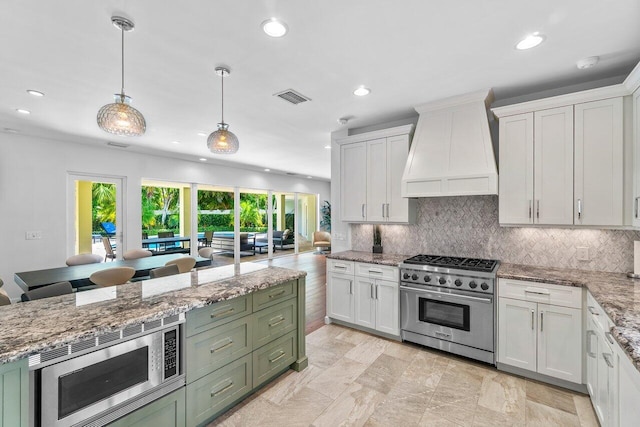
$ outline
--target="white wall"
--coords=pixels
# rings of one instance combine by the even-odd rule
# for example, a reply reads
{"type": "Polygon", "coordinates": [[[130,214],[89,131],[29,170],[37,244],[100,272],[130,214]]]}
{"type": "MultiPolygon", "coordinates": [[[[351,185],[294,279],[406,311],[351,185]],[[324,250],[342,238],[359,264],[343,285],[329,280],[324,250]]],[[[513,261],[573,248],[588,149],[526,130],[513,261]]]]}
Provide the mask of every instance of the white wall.
{"type": "Polygon", "coordinates": [[[70,172],[126,177],[125,248],[141,247],[141,206],[140,185],[143,178],[148,179],[228,186],[238,186],[243,188],[319,194],[320,200],[330,199],[330,186],[328,182],[260,172],[237,168],[135,153],[120,149],[93,146],[11,134],[0,133],[0,248],[0,277],[6,282],[4,287],[12,299],[18,298],[22,292],[13,281],[15,272],[64,266],[67,255],[67,177],[70,172]],[[25,240],[25,231],[42,230],[42,240],[25,240]]]}

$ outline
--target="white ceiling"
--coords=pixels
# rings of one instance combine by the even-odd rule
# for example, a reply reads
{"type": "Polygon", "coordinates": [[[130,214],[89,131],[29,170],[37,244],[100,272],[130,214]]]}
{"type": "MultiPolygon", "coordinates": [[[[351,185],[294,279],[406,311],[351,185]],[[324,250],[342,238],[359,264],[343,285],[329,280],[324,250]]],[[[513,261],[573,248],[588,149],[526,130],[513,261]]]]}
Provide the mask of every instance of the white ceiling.
{"type": "Polygon", "coordinates": [[[22,134],[104,145],[107,140],[132,144],[128,149],[197,160],[199,156],[226,161],[323,178],[330,177],[330,152],[323,147],[330,142],[330,132],[349,127],[360,127],[410,116],[414,105],[493,86],[497,99],[629,73],[640,58],[640,2],[636,0],[555,0],[517,1],[497,0],[403,1],[377,0],[187,0],[179,1],[156,0],[118,1],[80,0],[3,0],[0,4],[0,129],[16,129],[22,134]],[[120,90],[120,32],[111,25],[110,16],[119,14],[135,21],[136,31],[126,34],[126,91],[148,122],[145,136],[131,138],[111,136],[97,128],[96,112],[120,90]],[[197,132],[212,133],[220,119],[220,78],[213,73],[217,65],[228,65],[232,73],[225,81],[225,118],[240,141],[239,153],[229,156],[212,155],[206,148],[206,139],[197,132]],[[286,21],[290,32],[282,39],[271,39],[262,32],[260,22],[273,16],[286,21]],[[546,34],[546,43],[529,51],[516,51],[513,46],[526,34],[536,31],[546,34]],[[272,95],[290,87],[313,99],[296,107],[272,95]],[[602,62],[590,70],[578,70],[574,64],[579,58],[599,55],[602,62]],[[370,96],[359,98],[351,93],[361,83],[373,89],[370,96]],[[45,92],[45,98],[34,98],[26,93],[27,88],[45,92]],[[33,111],[28,117],[14,112],[17,107],[33,111]],[[346,126],[337,123],[338,117],[354,117],[346,126]]]}

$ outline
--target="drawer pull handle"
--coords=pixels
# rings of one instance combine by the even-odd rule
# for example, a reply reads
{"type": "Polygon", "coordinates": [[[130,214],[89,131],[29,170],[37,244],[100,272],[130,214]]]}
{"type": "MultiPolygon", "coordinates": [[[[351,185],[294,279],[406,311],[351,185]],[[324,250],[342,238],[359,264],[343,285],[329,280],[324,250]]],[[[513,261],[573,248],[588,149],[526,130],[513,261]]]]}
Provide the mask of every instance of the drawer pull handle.
{"type": "Polygon", "coordinates": [[[373,270],[369,269],[369,271],[368,269],[369,273],[382,274],[383,274],[383,272],[379,270],[373,270]]]}
{"type": "Polygon", "coordinates": [[[611,355],[607,353],[603,353],[603,357],[605,361],[609,368],[613,368],[614,367],[613,362],[611,359],[611,355]]]}
{"type": "Polygon", "coordinates": [[[613,344],[614,344],[614,339],[611,333],[609,332],[605,332],[605,336],[610,343],[613,344]]]}
{"type": "Polygon", "coordinates": [[[228,391],[232,388],[234,384],[232,380],[230,383],[230,384],[218,391],[214,392],[212,390],[211,395],[211,397],[216,397],[228,391]]]}
{"type": "Polygon", "coordinates": [[[278,292],[269,295],[269,298],[273,298],[281,295],[285,293],[286,292],[285,289],[283,289],[278,292]]]}
{"type": "Polygon", "coordinates": [[[269,327],[273,327],[278,325],[284,322],[285,320],[284,316],[280,316],[278,320],[277,321],[273,323],[269,323],[269,327]]]}
{"type": "Polygon", "coordinates": [[[230,347],[233,346],[233,342],[231,339],[228,343],[220,347],[215,348],[211,348],[211,350],[210,350],[212,354],[230,347]]]}
{"type": "Polygon", "coordinates": [[[536,289],[535,288],[533,289],[528,288],[523,291],[526,293],[531,293],[541,295],[550,295],[550,293],[548,290],[536,289]]]}
{"type": "Polygon", "coordinates": [[[592,306],[588,306],[588,311],[593,315],[599,316],[599,312],[592,306]]]}
{"type": "Polygon", "coordinates": [[[286,353],[283,351],[281,351],[281,354],[273,359],[269,359],[270,364],[271,363],[274,363],[279,360],[285,357],[286,353]]]}
{"type": "Polygon", "coordinates": [[[334,268],[343,269],[347,269],[347,266],[343,265],[334,265],[334,268]]]}
{"type": "Polygon", "coordinates": [[[224,316],[234,312],[235,310],[236,309],[232,307],[227,310],[220,313],[213,313],[211,314],[211,318],[216,318],[224,316]]]}

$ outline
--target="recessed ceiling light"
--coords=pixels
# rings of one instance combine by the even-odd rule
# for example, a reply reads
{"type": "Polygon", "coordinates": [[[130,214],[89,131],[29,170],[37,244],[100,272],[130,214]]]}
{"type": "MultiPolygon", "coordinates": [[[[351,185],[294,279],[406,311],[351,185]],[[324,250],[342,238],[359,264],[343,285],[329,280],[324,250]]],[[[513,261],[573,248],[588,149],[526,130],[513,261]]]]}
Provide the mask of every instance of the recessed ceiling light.
{"type": "Polygon", "coordinates": [[[362,85],[353,91],[354,95],[359,96],[365,96],[369,94],[370,94],[371,90],[368,88],[362,85]]]}
{"type": "Polygon", "coordinates": [[[266,172],[270,172],[270,169],[269,168],[265,168],[264,171],[266,172]]]}
{"type": "Polygon", "coordinates": [[[326,149],[331,149],[331,145],[327,145],[323,147],[326,149]]]}
{"type": "Polygon", "coordinates": [[[33,96],[39,97],[43,97],[44,95],[45,94],[39,91],[33,90],[27,90],[27,94],[28,93],[33,96]]]}
{"type": "Polygon", "coordinates": [[[203,162],[206,162],[208,160],[205,158],[200,158],[199,160],[203,162]]]}
{"type": "Polygon", "coordinates": [[[27,115],[32,113],[28,110],[24,109],[17,108],[19,109],[16,109],[17,112],[23,114],[27,115]]]}
{"type": "Polygon", "coordinates": [[[204,136],[202,137],[207,136],[208,136],[208,134],[203,132],[198,132],[197,135],[199,136],[204,136]]]}
{"type": "Polygon", "coordinates": [[[173,140],[175,141],[171,141],[172,144],[180,144],[180,141],[179,141],[173,140]]]}
{"type": "Polygon", "coordinates": [[[283,22],[275,18],[272,18],[262,22],[262,27],[264,32],[271,37],[278,38],[283,36],[287,33],[288,29],[287,25],[283,22]]]}
{"type": "Polygon", "coordinates": [[[530,49],[539,45],[545,40],[545,36],[537,32],[529,35],[516,44],[516,49],[523,50],[530,49]]]}
{"type": "Polygon", "coordinates": [[[600,58],[597,56],[591,56],[593,57],[589,57],[581,59],[577,61],[576,65],[578,69],[586,69],[594,67],[599,61],[600,58]]]}
{"type": "Polygon", "coordinates": [[[307,176],[307,179],[312,179],[312,176],[307,176]]]}
{"type": "Polygon", "coordinates": [[[18,130],[11,128],[3,128],[3,130],[4,132],[13,134],[18,133],[18,130]]]}

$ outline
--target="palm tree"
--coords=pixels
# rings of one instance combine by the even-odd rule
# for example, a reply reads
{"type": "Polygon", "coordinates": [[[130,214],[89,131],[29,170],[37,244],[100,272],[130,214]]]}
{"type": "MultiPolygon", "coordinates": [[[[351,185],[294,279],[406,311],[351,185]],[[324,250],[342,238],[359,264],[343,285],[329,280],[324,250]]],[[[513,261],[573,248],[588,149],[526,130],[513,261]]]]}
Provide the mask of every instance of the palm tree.
{"type": "Polygon", "coordinates": [[[95,222],[111,222],[115,223],[116,215],[116,202],[115,185],[107,183],[96,183],[92,183],[92,209],[93,217],[95,222]]]}

